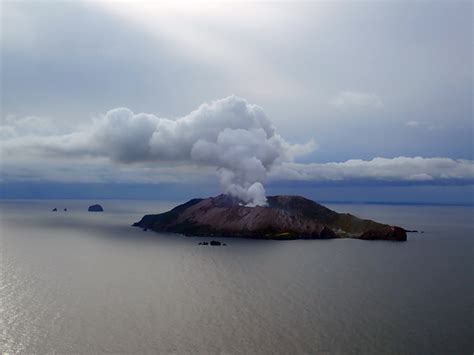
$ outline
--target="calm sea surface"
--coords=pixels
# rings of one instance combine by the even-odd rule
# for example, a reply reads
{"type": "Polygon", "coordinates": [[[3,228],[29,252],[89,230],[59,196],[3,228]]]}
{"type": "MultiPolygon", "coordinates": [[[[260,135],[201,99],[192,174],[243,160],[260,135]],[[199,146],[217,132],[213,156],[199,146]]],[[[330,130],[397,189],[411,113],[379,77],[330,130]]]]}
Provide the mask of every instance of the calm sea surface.
{"type": "Polygon", "coordinates": [[[18,201],[0,201],[0,350],[4,352],[45,353],[252,353],[395,354],[469,354],[473,353],[473,267],[474,209],[469,207],[357,205],[327,205],[333,209],[413,229],[424,230],[425,234],[410,234],[407,243],[349,240],[265,241],[226,239],[227,247],[197,246],[201,239],[143,231],[129,226],[146,213],[164,211],[175,204],[149,201],[18,201]],[[97,202],[104,206],[105,213],[87,213],[87,206],[97,202]],[[60,212],[50,212],[56,206],[60,212]]]}

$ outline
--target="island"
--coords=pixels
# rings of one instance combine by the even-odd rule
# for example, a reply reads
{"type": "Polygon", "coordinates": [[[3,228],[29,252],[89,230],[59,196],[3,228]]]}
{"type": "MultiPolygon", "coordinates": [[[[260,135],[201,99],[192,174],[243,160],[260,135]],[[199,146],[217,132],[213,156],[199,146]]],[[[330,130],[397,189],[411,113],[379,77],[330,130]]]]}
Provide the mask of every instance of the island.
{"type": "Polygon", "coordinates": [[[407,235],[404,228],[388,225],[365,219],[361,219],[350,214],[338,213],[322,205],[301,196],[267,196],[267,206],[246,207],[238,198],[223,194],[216,197],[201,199],[193,199],[164,213],[150,215],[146,215],[132,226],[149,229],[158,232],[169,232],[192,236],[210,237],[214,236],[223,237],[237,237],[259,239],[275,239],[279,240],[298,239],[318,239],[349,238],[367,240],[407,241],[407,235]]]}
{"type": "Polygon", "coordinates": [[[91,212],[102,212],[104,211],[102,206],[98,204],[94,204],[96,205],[92,205],[88,207],[88,211],[91,212]]]}

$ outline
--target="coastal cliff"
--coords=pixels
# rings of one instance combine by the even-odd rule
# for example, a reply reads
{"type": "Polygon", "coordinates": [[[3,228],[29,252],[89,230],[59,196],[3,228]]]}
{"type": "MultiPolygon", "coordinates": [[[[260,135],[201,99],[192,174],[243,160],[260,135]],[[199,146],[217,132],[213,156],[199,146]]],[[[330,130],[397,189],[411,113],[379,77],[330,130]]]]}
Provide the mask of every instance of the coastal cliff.
{"type": "Polygon", "coordinates": [[[241,201],[228,195],[218,195],[220,196],[203,199],[193,199],[165,213],[145,216],[138,222],[132,225],[160,232],[172,232],[192,236],[205,236],[238,237],[260,239],[316,239],[349,238],[369,240],[407,241],[406,232],[403,228],[379,223],[371,220],[361,219],[349,214],[341,214],[331,210],[313,201],[300,196],[269,196],[267,200],[268,206],[246,207],[241,201]]]}

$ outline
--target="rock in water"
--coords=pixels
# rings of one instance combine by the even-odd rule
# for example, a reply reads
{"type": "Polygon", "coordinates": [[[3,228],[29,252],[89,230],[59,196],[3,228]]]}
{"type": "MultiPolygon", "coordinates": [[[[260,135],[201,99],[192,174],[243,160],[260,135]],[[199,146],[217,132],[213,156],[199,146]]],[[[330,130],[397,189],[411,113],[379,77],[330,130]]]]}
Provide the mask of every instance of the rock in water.
{"type": "Polygon", "coordinates": [[[57,211],[57,208],[53,208],[52,211],[55,212],[57,211]]]}
{"type": "Polygon", "coordinates": [[[147,215],[133,225],[162,232],[173,232],[193,236],[211,236],[268,239],[314,239],[351,238],[369,240],[379,240],[406,241],[406,233],[404,228],[379,223],[371,220],[360,219],[350,214],[340,214],[325,207],[313,201],[300,196],[268,196],[268,206],[247,207],[240,201],[233,197],[225,195],[203,199],[193,199],[167,212],[154,215],[147,215]]]}
{"type": "Polygon", "coordinates": [[[216,241],[212,240],[211,242],[210,240],[210,245],[213,246],[221,246],[221,243],[218,241],[216,241]]]}
{"type": "Polygon", "coordinates": [[[103,209],[101,205],[97,204],[91,206],[89,206],[88,211],[91,212],[103,212],[103,209]]]}

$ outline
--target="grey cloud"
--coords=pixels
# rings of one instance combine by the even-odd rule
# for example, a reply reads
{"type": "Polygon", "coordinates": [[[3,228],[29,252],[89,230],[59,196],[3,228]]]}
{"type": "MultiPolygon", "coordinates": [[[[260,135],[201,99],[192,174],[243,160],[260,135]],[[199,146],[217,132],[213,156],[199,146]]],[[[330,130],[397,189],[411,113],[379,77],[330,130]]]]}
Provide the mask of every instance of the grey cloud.
{"type": "Polygon", "coordinates": [[[118,166],[106,158],[82,159],[78,158],[72,163],[66,159],[51,159],[44,157],[40,159],[22,159],[3,157],[1,164],[0,182],[7,183],[24,182],[28,183],[41,182],[70,183],[82,183],[151,184],[170,183],[185,184],[191,181],[197,185],[209,184],[213,185],[217,183],[215,176],[215,169],[191,164],[164,164],[157,166],[146,164],[123,165],[118,166]]]}

